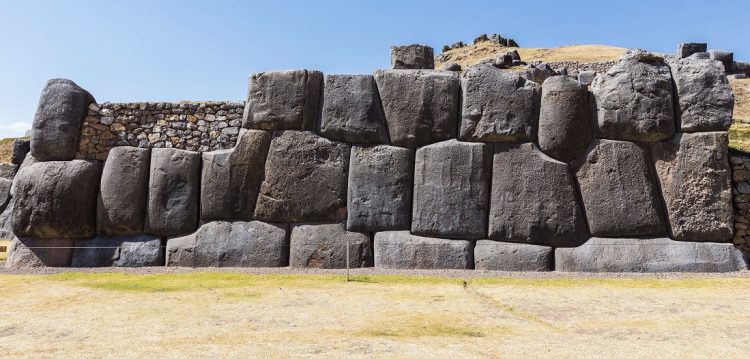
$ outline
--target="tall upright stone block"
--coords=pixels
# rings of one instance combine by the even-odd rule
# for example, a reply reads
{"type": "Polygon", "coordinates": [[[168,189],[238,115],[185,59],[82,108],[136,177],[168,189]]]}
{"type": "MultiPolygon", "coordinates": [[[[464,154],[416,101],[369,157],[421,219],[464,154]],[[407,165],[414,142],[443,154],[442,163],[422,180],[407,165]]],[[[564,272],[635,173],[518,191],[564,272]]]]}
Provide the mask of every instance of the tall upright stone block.
{"type": "Polygon", "coordinates": [[[353,231],[373,232],[410,229],[411,219],[414,151],[409,149],[391,146],[379,145],[381,146],[364,147],[354,146],[351,151],[348,186],[348,204],[347,229],[353,231]]]}
{"type": "Polygon", "coordinates": [[[243,118],[243,127],[253,129],[276,130],[299,129],[315,129],[320,115],[323,87],[323,75],[320,71],[306,70],[288,70],[256,73],[250,76],[248,93],[243,118]]]}
{"type": "Polygon", "coordinates": [[[489,179],[491,168],[491,148],[487,144],[462,142],[454,139],[419,148],[416,153],[414,181],[414,197],[411,230],[413,234],[446,238],[477,239],[486,237],[487,221],[487,213],[489,206],[489,179]]]}
{"type": "Polygon", "coordinates": [[[343,222],[334,224],[299,224],[291,227],[290,244],[290,266],[296,268],[317,268],[334,269],[353,268],[367,267],[372,266],[372,245],[369,233],[347,231],[343,222]]]}
{"type": "Polygon", "coordinates": [[[333,140],[351,143],[388,143],[384,116],[374,77],[370,75],[325,75],[324,99],[320,129],[321,135],[333,140]]]}
{"type": "Polygon", "coordinates": [[[671,140],[652,144],[652,155],[665,204],[673,238],[677,240],[690,241],[728,241],[732,237],[734,225],[731,174],[728,159],[728,137],[726,132],[682,133],[671,140]]]}
{"type": "Polygon", "coordinates": [[[148,186],[151,151],[149,149],[125,146],[112,148],[103,167],[97,204],[97,233],[105,235],[128,235],[143,233],[146,212],[146,206],[148,198],[148,186]]]}
{"type": "Polygon", "coordinates": [[[703,56],[695,55],[684,59],[670,62],[671,69],[675,84],[678,101],[678,118],[681,131],[687,132],[706,131],[727,131],[732,123],[732,117],[734,102],[734,96],[721,63],[703,56]]]}
{"type": "Polygon", "coordinates": [[[414,45],[396,46],[391,46],[390,51],[391,65],[392,69],[434,69],[434,52],[431,47],[423,45],[413,44],[414,45]]]}
{"type": "Polygon", "coordinates": [[[414,148],[432,143],[455,138],[458,119],[460,83],[458,74],[454,72],[426,70],[377,70],[374,75],[380,94],[391,144],[395,146],[414,148]]]}
{"type": "Polygon", "coordinates": [[[198,216],[201,157],[199,153],[175,149],[154,148],[151,153],[150,172],[146,227],[146,233],[162,236],[174,236],[192,232],[197,226],[198,216]]]}
{"type": "Polygon", "coordinates": [[[265,162],[271,140],[271,133],[267,131],[251,130],[242,129],[234,149],[206,152],[202,154],[203,162],[201,180],[201,190],[200,207],[202,220],[251,220],[253,215],[258,193],[263,176],[265,162]]]}
{"type": "Polygon", "coordinates": [[[590,102],[587,87],[574,79],[567,76],[556,76],[547,79],[542,86],[541,108],[539,120],[538,141],[540,149],[549,156],[563,162],[570,162],[583,152],[592,139],[590,102]]]}

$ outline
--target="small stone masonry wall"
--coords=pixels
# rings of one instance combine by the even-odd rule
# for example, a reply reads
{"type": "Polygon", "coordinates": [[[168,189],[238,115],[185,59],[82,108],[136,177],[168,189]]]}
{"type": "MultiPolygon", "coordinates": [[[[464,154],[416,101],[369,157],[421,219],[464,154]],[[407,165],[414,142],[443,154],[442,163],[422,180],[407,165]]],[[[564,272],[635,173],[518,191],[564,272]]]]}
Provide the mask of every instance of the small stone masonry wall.
{"type": "MultiPolygon", "coordinates": [[[[392,48],[393,69],[375,71],[373,75],[326,75],[310,69],[253,73],[240,121],[241,103],[97,104],[91,95],[70,80],[51,80],[43,91],[32,131],[31,150],[14,179],[10,214],[15,240],[8,266],[234,266],[343,268],[348,261],[353,267],[560,271],[721,272],[747,269],[746,259],[730,240],[746,242],[744,182],[738,183],[734,208],[727,131],[731,122],[733,98],[722,64],[702,52],[686,58],[666,58],[640,50],[629,51],[605,73],[596,76],[589,87],[566,75],[549,76],[541,85],[516,74],[484,63],[460,72],[432,70],[431,48],[415,45],[392,48]],[[75,156],[107,160],[79,160],[75,156]]],[[[745,181],[746,160],[733,156],[735,180],[745,181]]]]}
{"type": "Polygon", "coordinates": [[[735,150],[730,151],[730,160],[733,172],[733,198],[735,214],[735,230],[733,238],[733,243],[747,254],[750,254],[750,154],[735,150]]]}

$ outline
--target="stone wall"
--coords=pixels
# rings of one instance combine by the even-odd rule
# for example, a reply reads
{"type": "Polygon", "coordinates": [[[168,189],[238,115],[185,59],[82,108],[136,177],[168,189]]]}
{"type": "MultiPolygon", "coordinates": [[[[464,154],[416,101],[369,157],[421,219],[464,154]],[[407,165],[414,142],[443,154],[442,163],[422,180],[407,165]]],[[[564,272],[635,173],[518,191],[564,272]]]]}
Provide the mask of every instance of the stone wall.
{"type": "Polygon", "coordinates": [[[733,198],[735,214],[735,232],[732,240],[735,245],[750,256],[750,154],[736,150],[730,150],[730,160],[733,172],[733,198]]]}
{"type": "MultiPolygon", "coordinates": [[[[616,63],[615,61],[593,62],[567,61],[562,61],[558,62],[547,62],[546,64],[553,69],[559,71],[567,68],[568,74],[573,75],[583,71],[593,71],[599,73],[605,73],[616,63]]],[[[529,64],[536,65],[542,63],[541,61],[533,61],[529,64]]]]}

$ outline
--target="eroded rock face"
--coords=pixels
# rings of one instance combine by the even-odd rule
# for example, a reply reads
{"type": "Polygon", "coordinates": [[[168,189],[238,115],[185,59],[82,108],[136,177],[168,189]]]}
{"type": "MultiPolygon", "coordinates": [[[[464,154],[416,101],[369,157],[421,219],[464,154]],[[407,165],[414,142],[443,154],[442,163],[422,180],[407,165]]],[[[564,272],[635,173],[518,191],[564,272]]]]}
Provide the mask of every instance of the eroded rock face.
{"type": "Polygon", "coordinates": [[[656,181],[650,167],[650,160],[647,150],[642,146],[633,142],[605,140],[595,140],[586,153],[572,163],[578,181],[591,235],[603,237],[629,237],[666,234],[666,231],[656,181]]]}
{"type": "Polygon", "coordinates": [[[733,92],[727,80],[723,65],[718,61],[712,60],[704,56],[695,55],[680,60],[669,62],[674,79],[679,106],[678,110],[681,130],[686,132],[705,131],[727,131],[731,125],[734,102],[733,92]]]}
{"type": "Polygon", "coordinates": [[[243,117],[243,127],[253,129],[276,130],[299,129],[315,129],[320,112],[323,88],[323,75],[320,71],[306,70],[289,70],[283,71],[262,72],[250,75],[247,101],[243,117]]]}
{"type": "Polygon", "coordinates": [[[164,149],[158,148],[151,151],[149,191],[146,226],[146,233],[165,237],[180,235],[194,231],[197,225],[199,208],[201,155],[199,153],[175,149],[164,149]]]}
{"type": "Polygon", "coordinates": [[[493,240],[557,246],[576,246],[586,241],[589,237],[582,208],[579,202],[574,178],[567,164],[555,160],[538,151],[530,142],[523,144],[496,144],[494,154],[491,201],[490,208],[488,237],[493,240]]]}
{"type": "Polygon", "coordinates": [[[283,267],[288,265],[289,255],[286,225],[266,223],[258,221],[246,222],[236,222],[214,221],[202,225],[195,233],[182,237],[170,238],[167,243],[167,266],[198,267],[283,267]]]}
{"type": "Polygon", "coordinates": [[[81,125],[88,111],[88,106],[95,101],[92,95],[69,79],[53,79],[48,81],[42,92],[31,130],[33,140],[30,147],[31,154],[40,161],[72,160],[75,156],[79,146],[78,142],[80,135],[81,125]]]}
{"type": "Polygon", "coordinates": [[[409,230],[411,223],[411,219],[414,151],[406,148],[380,145],[381,146],[364,147],[356,146],[352,147],[350,169],[348,184],[347,230],[372,232],[394,230],[409,230]]]}
{"type": "Polygon", "coordinates": [[[348,167],[350,146],[343,143],[335,142],[306,131],[285,131],[274,137],[271,143],[265,169],[265,177],[262,183],[255,210],[255,218],[272,222],[314,222],[343,220],[346,215],[346,202],[348,167]]]}
{"type": "Polygon", "coordinates": [[[325,80],[324,101],[320,128],[320,132],[323,136],[336,141],[355,143],[388,143],[384,117],[376,84],[373,75],[326,75],[325,80]]]}
{"type": "Polygon", "coordinates": [[[14,203],[13,230],[16,235],[21,238],[63,239],[75,238],[79,239],[94,237],[96,230],[96,206],[101,170],[101,166],[95,161],[74,160],[66,161],[37,162],[24,167],[16,177],[13,196],[14,203]]]}
{"type": "Polygon", "coordinates": [[[66,267],[70,265],[75,241],[74,239],[55,239],[47,238],[43,239],[35,238],[18,238],[13,240],[10,246],[6,267],[13,269],[40,267],[66,267]]]}
{"type": "Polygon", "coordinates": [[[378,70],[374,75],[381,98],[391,144],[395,146],[413,148],[448,139],[455,138],[458,119],[460,83],[458,74],[454,72],[426,70],[378,70]]]}
{"type": "Polygon", "coordinates": [[[296,268],[314,268],[337,269],[346,268],[347,262],[347,244],[349,248],[349,268],[372,267],[372,248],[370,235],[366,233],[347,231],[343,222],[334,224],[300,224],[292,226],[290,238],[290,266],[296,268]]]}
{"type": "Polygon", "coordinates": [[[491,168],[491,146],[481,143],[460,142],[455,139],[419,148],[416,153],[414,181],[414,197],[411,230],[413,234],[446,238],[477,239],[486,237],[487,213],[489,205],[489,179],[491,168]]]}
{"type": "Polygon", "coordinates": [[[25,139],[15,139],[13,145],[13,150],[11,158],[11,163],[15,165],[20,165],[23,161],[26,156],[30,151],[31,140],[25,139]]]}
{"type": "Polygon", "coordinates": [[[161,245],[161,238],[142,234],[131,236],[100,236],[92,239],[76,241],[72,257],[72,267],[101,267],[105,266],[124,267],[164,266],[164,251],[161,245]]]}
{"type": "Polygon", "coordinates": [[[151,153],[149,149],[125,146],[112,148],[109,153],[103,168],[97,204],[97,233],[105,235],[131,235],[143,232],[148,196],[148,184],[151,153]]]}
{"type": "Polygon", "coordinates": [[[460,128],[460,139],[467,141],[500,142],[509,142],[530,140],[534,138],[538,121],[541,87],[536,83],[526,80],[514,73],[504,71],[490,65],[479,65],[468,68],[462,75],[461,80],[463,94],[462,109],[462,116],[460,128]]]}
{"type": "Polygon", "coordinates": [[[728,137],[726,132],[690,133],[679,134],[672,140],[652,144],[652,156],[666,207],[672,235],[675,240],[692,241],[728,241],[732,237],[734,224],[732,200],[731,172],[728,160],[728,137]]]}
{"type": "Polygon", "coordinates": [[[374,239],[374,262],[376,268],[397,269],[473,269],[473,253],[474,245],[473,241],[423,237],[410,234],[409,231],[389,231],[376,233],[374,239]]]}
{"type": "Polygon", "coordinates": [[[550,271],[552,267],[553,252],[551,247],[516,243],[506,243],[487,240],[480,240],[476,242],[474,250],[474,269],[479,270],[518,271],[550,271]]]}
{"type": "Polygon", "coordinates": [[[596,77],[592,85],[592,90],[595,100],[596,108],[595,112],[598,125],[599,136],[606,139],[648,142],[653,142],[671,138],[675,132],[675,116],[673,86],[669,67],[662,57],[640,50],[631,50],[622,56],[619,60],[607,73],[596,77]]]}
{"type": "Polygon", "coordinates": [[[538,135],[539,148],[549,156],[563,162],[570,162],[583,152],[592,139],[590,102],[587,87],[567,76],[556,76],[548,79],[543,83],[538,135]]]}
{"type": "Polygon", "coordinates": [[[267,131],[251,130],[242,130],[234,148],[227,150],[207,152],[202,153],[203,162],[201,180],[201,194],[200,207],[202,220],[251,220],[253,215],[258,193],[263,177],[265,162],[271,140],[271,133],[267,131]]]}
{"type": "Polygon", "coordinates": [[[428,46],[413,44],[414,45],[398,46],[392,46],[390,49],[391,65],[393,69],[434,69],[434,53],[432,48],[428,46]]]}

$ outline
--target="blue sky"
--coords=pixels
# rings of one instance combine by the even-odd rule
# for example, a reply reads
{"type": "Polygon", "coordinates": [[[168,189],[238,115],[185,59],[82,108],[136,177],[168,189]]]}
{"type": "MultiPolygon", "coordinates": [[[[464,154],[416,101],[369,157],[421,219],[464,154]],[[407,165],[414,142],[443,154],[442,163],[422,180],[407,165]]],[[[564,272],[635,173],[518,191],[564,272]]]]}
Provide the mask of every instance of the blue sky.
{"type": "Polygon", "coordinates": [[[516,39],[522,47],[551,47],[573,44],[605,44],[631,48],[637,47],[660,52],[673,52],[677,43],[688,41],[709,42],[709,48],[734,51],[736,60],[750,60],[749,25],[750,1],[604,1],[440,1],[381,0],[377,1],[190,1],[74,1],[0,0],[0,138],[22,135],[32,122],[39,94],[47,79],[58,77],[70,78],[91,92],[99,102],[206,100],[242,100],[246,92],[248,74],[266,70],[300,68],[318,69],[328,73],[366,73],[389,66],[389,46],[395,44],[422,43],[433,46],[438,52],[442,45],[460,41],[468,42],[481,33],[496,33],[516,39]]]}

